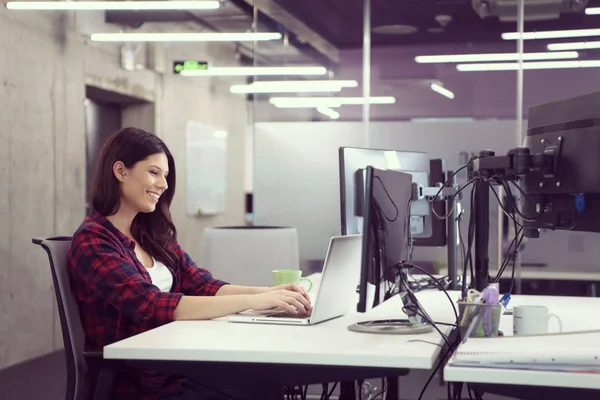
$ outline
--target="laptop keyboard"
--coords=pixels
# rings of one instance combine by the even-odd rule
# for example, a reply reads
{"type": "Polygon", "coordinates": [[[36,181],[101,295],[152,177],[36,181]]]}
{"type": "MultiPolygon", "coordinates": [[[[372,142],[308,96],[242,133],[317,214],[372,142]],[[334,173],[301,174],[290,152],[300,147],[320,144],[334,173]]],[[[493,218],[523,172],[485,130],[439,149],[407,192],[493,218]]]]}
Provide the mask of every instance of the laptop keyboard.
{"type": "Polygon", "coordinates": [[[288,318],[292,318],[303,319],[308,318],[311,316],[311,312],[299,314],[293,314],[289,312],[285,311],[279,311],[274,313],[266,315],[267,317],[288,318]]]}

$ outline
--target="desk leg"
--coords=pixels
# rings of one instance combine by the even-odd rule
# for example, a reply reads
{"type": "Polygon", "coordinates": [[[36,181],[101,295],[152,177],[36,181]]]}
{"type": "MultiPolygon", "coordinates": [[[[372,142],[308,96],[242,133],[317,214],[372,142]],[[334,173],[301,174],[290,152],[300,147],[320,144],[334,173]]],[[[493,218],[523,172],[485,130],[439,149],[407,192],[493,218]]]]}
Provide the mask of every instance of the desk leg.
{"type": "Polygon", "coordinates": [[[353,381],[342,381],[340,385],[340,393],[339,400],[355,400],[356,398],[355,386],[355,382],[353,381]]]}
{"type": "Polygon", "coordinates": [[[398,377],[396,376],[389,376],[388,378],[387,376],[387,381],[386,400],[398,400],[399,398],[399,384],[398,377]]]}

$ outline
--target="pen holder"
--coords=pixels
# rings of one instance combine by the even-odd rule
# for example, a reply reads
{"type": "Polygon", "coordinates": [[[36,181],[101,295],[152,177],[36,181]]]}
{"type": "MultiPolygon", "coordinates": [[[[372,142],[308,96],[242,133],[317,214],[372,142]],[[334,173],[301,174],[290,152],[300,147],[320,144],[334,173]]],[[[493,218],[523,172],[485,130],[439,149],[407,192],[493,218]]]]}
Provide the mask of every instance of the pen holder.
{"type": "Polygon", "coordinates": [[[471,303],[467,302],[458,302],[460,312],[459,319],[459,324],[462,337],[498,337],[500,317],[502,314],[502,304],[471,303]]]}

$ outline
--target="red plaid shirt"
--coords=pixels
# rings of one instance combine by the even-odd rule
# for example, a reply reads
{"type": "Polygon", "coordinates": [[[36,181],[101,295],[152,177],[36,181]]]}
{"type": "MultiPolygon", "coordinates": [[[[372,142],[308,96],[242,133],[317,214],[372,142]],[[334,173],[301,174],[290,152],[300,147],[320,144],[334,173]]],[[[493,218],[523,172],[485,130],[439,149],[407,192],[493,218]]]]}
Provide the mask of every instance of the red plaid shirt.
{"type": "MultiPolygon", "coordinates": [[[[107,345],[173,321],[174,311],[183,295],[213,296],[225,282],[214,279],[208,271],[198,267],[177,243],[172,244],[179,258],[178,266],[167,266],[174,276],[171,292],[162,292],[152,284],[150,276],[145,267],[138,260],[134,253],[135,243],[122,233],[100,213],[93,211],[90,217],[86,218],[74,235],[68,256],[68,266],[72,290],[79,306],[80,315],[86,337],[85,344],[86,349],[101,349],[107,345]]],[[[122,399],[156,400],[163,396],[181,392],[184,378],[150,371],[129,368],[117,377],[115,398],[122,399]]]]}

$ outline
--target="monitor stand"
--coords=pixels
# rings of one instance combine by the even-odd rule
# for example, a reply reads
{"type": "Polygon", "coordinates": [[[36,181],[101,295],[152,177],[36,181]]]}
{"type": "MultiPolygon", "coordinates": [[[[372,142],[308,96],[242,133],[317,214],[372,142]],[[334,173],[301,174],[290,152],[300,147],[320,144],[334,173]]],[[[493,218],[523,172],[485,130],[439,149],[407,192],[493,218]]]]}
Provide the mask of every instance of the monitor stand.
{"type": "Polygon", "coordinates": [[[388,319],[364,321],[349,325],[348,329],[355,332],[396,335],[411,334],[422,334],[432,332],[434,329],[430,322],[431,318],[420,304],[412,291],[406,283],[402,276],[398,276],[396,281],[398,289],[398,294],[401,298],[404,306],[403,309],[408,315],[408,319],[388,319]]]}
{"type": "Polygon", "coordinates": [[[388,319],[386,320],[375,320],[358,322],[348,326],[348,329],[355,332],[381,334],[399,335],[408,334],[423,334],[432,332],[434,328],[429,323],[414,323],[406,319],[388,319]]]}

